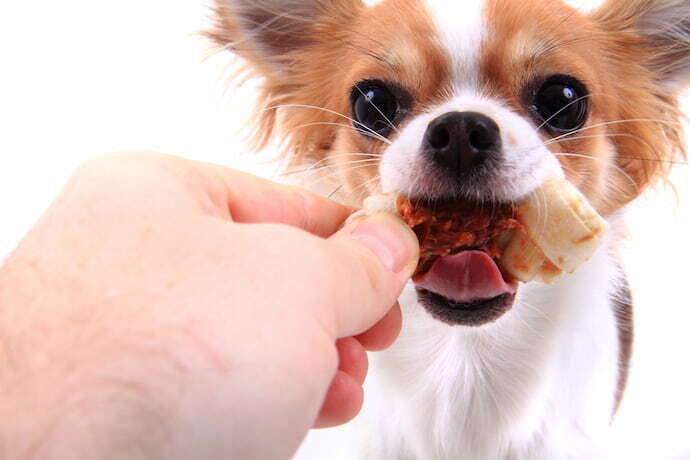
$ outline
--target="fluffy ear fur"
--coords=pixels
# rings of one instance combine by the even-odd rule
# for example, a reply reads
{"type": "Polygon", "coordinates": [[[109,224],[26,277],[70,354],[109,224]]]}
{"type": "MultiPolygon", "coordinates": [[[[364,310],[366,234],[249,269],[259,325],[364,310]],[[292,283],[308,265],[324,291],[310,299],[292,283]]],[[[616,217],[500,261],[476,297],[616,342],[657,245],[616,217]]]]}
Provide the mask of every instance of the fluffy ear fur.
{"type": "Polygon", "coordinates": [[[290,71],[290,56],[324,39],[323,31],[348,21],[357,12],[359,1],[297,0],[215,0],[215,26],[208,34],[216,43],[237,53],[267,73],[280,74],[290,71]]]}
{"type": "Polygon", "coordinates": [[[640,37],[645,41],[641,44],[647,51],[647,66],[657,78],[657,82],[675,90],[681,89],[690,85],[690,0],[609,0],[594,14],[595,19],[602,24],[606,30],[630,34],[640,37]]]}
{"type": "MultiPolygon", "coordinates": [[[[291,145],[291,150],[298,152],[311,152],[329,147],[332,129],[314,124],[323,120],[325,114],[305,105],[327,108],[331,106],[327,98],[332,98],[338,91],[328,86],[334,84],[333,66],[342,60],[343,50],[347,48],[350,28],[364,7],[362,0],[215,0],[214,27],[205,34],[224,49],[230,50],[243,59],[242,76],[260,77],[262,81],[256,118],[252,124],[254,145],[258,149],[264,146],[271,138],[278,119],[276,107],[281,106],[281,134],[292,133],[300,139],[291,145]]],[[[328,121],[337,122],[337,118],[328,121]]]]}
{"type": "Polygon", "coordinates": [[[683,117],[678,107],[678,98],[682,90],[690,85],[690,0],[608,0],[590,16],[600,27],[601,58],[609,75],[607,86],[609,93],[616,96],[611,102],[607,119],[615,123],[608,128],[616,137],[610,140],[615,144],[617,155],[616,161],[618,170],[624,172],[614,185],[621,200],[616,207],[629,202],[658,180],[666,180],[671,167],[677,159],[685,157],[685,143],[681,121],[683,117]]]}

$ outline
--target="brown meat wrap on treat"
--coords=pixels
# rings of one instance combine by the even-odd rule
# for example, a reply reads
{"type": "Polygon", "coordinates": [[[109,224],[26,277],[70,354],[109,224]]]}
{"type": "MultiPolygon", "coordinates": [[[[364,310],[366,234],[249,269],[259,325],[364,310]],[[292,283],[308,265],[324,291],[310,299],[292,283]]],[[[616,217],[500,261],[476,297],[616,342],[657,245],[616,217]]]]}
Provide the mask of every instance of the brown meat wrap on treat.
{"type": "Polygon", "coordinates": [[[497,261],[501,258],[505,245],[515,230],[521,230],[522,226],[517,219],[517,207],[513,204],[497,204],[491,205],[468,201],[460,201],[428,203],[412,200],[401,195],[397,197],[396,208],[401,217],[414,231],[420,241],[420,260],[414,276],[422,275],[429,270],[438,257],[449,255],[465,250],[481,250],[497,261]]]}

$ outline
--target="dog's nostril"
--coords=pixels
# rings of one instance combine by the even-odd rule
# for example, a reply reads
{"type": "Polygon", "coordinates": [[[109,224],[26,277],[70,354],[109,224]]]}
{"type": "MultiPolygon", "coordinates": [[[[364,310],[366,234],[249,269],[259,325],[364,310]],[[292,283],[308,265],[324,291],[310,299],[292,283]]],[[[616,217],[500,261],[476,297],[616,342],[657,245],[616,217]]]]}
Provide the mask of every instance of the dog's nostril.
{"type": "Polygon", "coordinates": [[[483,127],[477,127],[471,131],[469,139],[470,146],[479,151],[490,149],[494,147],[497,139],[494,134],[483,127]]]}
{"type": "Polygon", "coordinates": [[[450,134],[445,126],[437,126],[435,130],[434,129],[429,138],[429,141],[432,147],[436,149],[442,149],[448,147],[450,140],[450,134]]]}
{"type": "Polygon", "coordinates": [[[433,120],[427,128],[423,145],[424,151],[431,156],[433,162],[455,174],[467,172],[482,165],[489,157],[498,157],[501,152],[501,139],[498,125],[490,118],[480,113],[474,112],[449,112],[433,120]]]}

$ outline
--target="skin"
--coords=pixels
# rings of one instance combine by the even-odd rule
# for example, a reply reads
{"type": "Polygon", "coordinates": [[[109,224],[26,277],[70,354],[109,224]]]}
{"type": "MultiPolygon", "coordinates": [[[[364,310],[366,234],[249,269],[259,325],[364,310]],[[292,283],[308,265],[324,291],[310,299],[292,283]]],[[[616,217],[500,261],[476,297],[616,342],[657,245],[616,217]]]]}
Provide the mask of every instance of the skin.
{"type": "Polygon", "coordinates": [[[0,457],[5,459],[102,458],[152,459],[289,458],[310,428],[345,423],[359,412],[367,366],[365,349],[380,350],[394,342],[402,323],[396,299],[416,266],[419,250],[415,235],[394,216],[380,214],[340,227],[353,210],[295,187],[275,184],[232,170],[158,154],[120,154],[96,158],[81,167],[0,271],[0,457]]]}

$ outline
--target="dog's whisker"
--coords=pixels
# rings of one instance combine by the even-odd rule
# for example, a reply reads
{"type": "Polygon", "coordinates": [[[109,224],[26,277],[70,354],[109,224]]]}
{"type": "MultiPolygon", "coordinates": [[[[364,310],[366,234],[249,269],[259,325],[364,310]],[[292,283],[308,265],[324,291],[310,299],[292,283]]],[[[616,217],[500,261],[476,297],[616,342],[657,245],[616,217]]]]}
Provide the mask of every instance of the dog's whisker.
{"type": "MultiPolygon", "coordinates": [[[[624,133],[613,133],[611,134],[593,135],[581,136],[577,136],[569,139],[573,140],[606,137],[626,137],[638,140],[648,146],[649,146],[649,143],[640,137],[635,135],[624,133]]],[[[676,165],[682,165],[686,166],[690,165],[690,163],[682,161],[673,160],[669,160],[658,158],[630,157],[617,155],[615,157],[620,159],[629,160],[647,161],[652,162],[666,163],[676,165]]],[[[550,143],[546,143],[545,145],[550,145],[550,143]]]]}
{"type": "Polygon", "coordinates": [[[361,160],[359,161],[365,164],[359,164],[340,170],[334,171],[324,175],[317,175],[316,179],[304,186],[308,189],[323,180],[342,174],[365,168],[369,168],[379,163],[379,160],[361,160]]]}
{"type": "MultiPolygon", "coordinates": [[[[668,120],[647,118],[635,118],[637,119],[614,120],[610,122],[604,122],[584,127],[564,134],[561,136],[568,136],[580,132],[580,131],[602,126],[607,123],[630,122],[653,122],[665,124],[671,124],[680,125],[679,123],[668,120]]],[[[537,128],[537,130],[541,130],[553,119],[573,105],[587,99],[597,97],[614,97],[608,95],[605,93],[591,93],[580,97],[570,102],[541,123],[537,128]]]]}
{"type": "MultiPolygon", "coordinates": [[[[648,159],[650,160],[654,160],[658,162],[662,162],[661,156],[657,150],[647,141],[639,136],[627,133],[606,133],[599,135],[592,135],[576,136],[568,138],[569,141],[574,140],[592,138],[629,138],[634,139],[638,141],[644,145],[649,151],[654,152],[656,159],[648,159]]],[[[617,158],[623,159],[623,157],[616,155],[617,158]]],[[[552,143],[546,143],[547,146],[552,143]]],[[[643,158],[638,158],[641,160],[643,158]]]]}
{"type": "Polygon", "coordinates": [[[334,195],[338,193],[344,186],[344,184],[340,184],[337,188],[332,191],[327,197],[330,199],[332,199],[334,195]]]}
{"type": "Polygon", "coordinates": [[[648,118],[633,118],[629,119],[624,119],[607,121],[593,124],[568,133],[563,134],[550,139],[546,142],[551,142],[558,141],[567,137],[576,135],[582,132],[597,128],[628,123],[646,123],[664,124],[674,126],[680,126],[679,123],[667,120],[648,118]]]}
{"type": "MultiPolygon", "coordinates": [[[[647,141],[639,136],[627,133],[612,133],[600,135],[603,137],[609,138],[622,137],[634,139],[641,143],[646,147],[648,151],[653,152],[655,158],[627,157],[616,155],[616,159],[621,159],[634,160],[646,162],[653,162],[665,164],[676,164],[676,160],[671,160],[663,159],[661,154],[647,141]]],[[[568,139],[572,140],[596,137],[596,135],[591,135],[587,136],[576,136],[568,139]]],[[[648,174],[648,167],[647,163],[643,163],[644,172],[648,174]]],[[[614,162],[613,166],[623,172],[623,170],[617,167],[614,162]]],[[[636,190],[640,191],[636,186],[636,190]]]]}
{"type": "Polygon", "coordinates": [[[330,122],[312,122],[297,126],[292,130],[314,126],[318,126],[322,125],[329,126],[335,126],[340,127],[351,130],[366,136],[380,141],[386,144],[390,145],[393,143],[380,134],[374,131],[371,132],[367,131],[366,132],[352,126],[340,123],[330,122]]]}
{"type": "Polygon", "coordinates": [[[345,154],[331,155],[303,168],[283,172],[274,177],[287,177],[296,174],[311,172],[318,170],[345,164],[349,162],[335,162],[331,164],[323,165],[323,164],[336,158],[349,157],[361,157],[373,159],[383,157],[379,154],[361,153],[343,153],[345,154]]]}
{"type": "MultiPolygon", "coordinates": [[[[624,170],[620,167],[612,163],[609,165],[619,172],[622,176],[626,178],[635,189],[636,193],[639,194],[640,192],[639,186],[635,180],[624,170]]],[[[605,160],[594,156],[584,154],[576,153],[570,153],[565,152],[554,154],[557,156],[561,156],[582,158],[605,162],[605,160]]]]}
{"type": "Polygon", "coordinates": [[[364,194],[367,190],[368,186],[376,181],[380,181],[381,179],[379,175],[375,175],[375,176],[356,187],[356,188],[360,188],[362,189],[359,193],[358,197],[362,199],[365,198],[364,194]]]}
{"type": "MultiPolygon", "coordinates": [[[[511,149],[511,152],[520,153],[533,151],[535,149],[554,144],[564,139],[569,140],[568,138],[576,136],[585,131],[607,126],[629,123],[653,123],[671,126],[680,126],[680,123],[667,120],[648,118],[633,118],[629,119],[624,119],[602,122],[591,125],[547,139],[547,140],[534,145],[511,149]]],[[[608,136],[613,137],[616,133],[605,133],[598,135],[593,135],[593,137],[608,136]]],[[[627,133],[617,133],[622,135],[627,133]]]]}
{"type": "Polygon", "coordinates": [[[330,114],[338,116],[346,119],[350,121],[354,124],[370,133],[374,135],[380,135],[380,134],[358,121],[339,112],[329,109],[321,107],[305,104],[289,103],[291,104],[280,104],[267,107],[261,111],[276,110],[282,108],[300,108],[316,110],[320,110],[330,114]]]}
{"type": "Polygon", "coordinates": [[[365,160],[356,160],[348,162],[338,163],[318,168],[311,173],[304,176],[299,179],[301,181],[310,181],[310,183],[318,183],[319,180],[331,177],[339,173],[344,174],[354,169],[358,169],[358,167],[366,167],[371,165],[375,165],[379,163],[379,159],[369,159],[365,160]],[[332,169],[335,168],[335,171],[331,171],[326,174],[322,174],[325,170],[332,169]],[[313,182],[312,179],[316,179],[313,182]]]}
{"type": "Polygon", "coordinates": [[[347,196],[350,198],[354,198],[360,200],[366,197],[363,195],[366,191],[366,187],[375,181],[381,179],[377,174],[373,177],[365,180],[348,191],[347,196]],[[362,189],[358,192],[356,191],[362,189]]]}

